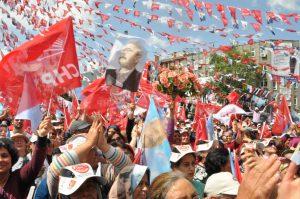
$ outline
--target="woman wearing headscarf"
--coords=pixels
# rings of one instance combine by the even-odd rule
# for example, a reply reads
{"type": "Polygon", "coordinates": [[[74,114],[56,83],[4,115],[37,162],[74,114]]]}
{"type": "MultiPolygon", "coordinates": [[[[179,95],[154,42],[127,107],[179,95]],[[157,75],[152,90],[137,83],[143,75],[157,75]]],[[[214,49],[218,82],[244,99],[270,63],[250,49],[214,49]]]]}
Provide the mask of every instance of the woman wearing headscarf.
{"type": "Polygon", "coordinates": [[[4,138],[0,138],[0,198],[19,199],[26,198],[29,191],[30,186],[33,184],[35,179],[39,173],[43,165],[46,155],[47,135],[51,126],[51,117],[46,117],[43,122],[42,122],[38,131],[38,139],[36,145],[35,151],[33,152],[32,159],[26,164],[22,168],[12,171],[12,167],[17,161],[19,159],[17,149],[13,146],[13,142],[11,140],[4,138]]]}
{"type": "Polygon", "coordinates": [[[150,172],[147,166],[143,166],[135,164],[136,165],[131,165],[126,167],[120,172],[113,185],[109,193],[109,198],[112,199],[144,199],[148,198],[149,189],[150,183],[150,172]]]}

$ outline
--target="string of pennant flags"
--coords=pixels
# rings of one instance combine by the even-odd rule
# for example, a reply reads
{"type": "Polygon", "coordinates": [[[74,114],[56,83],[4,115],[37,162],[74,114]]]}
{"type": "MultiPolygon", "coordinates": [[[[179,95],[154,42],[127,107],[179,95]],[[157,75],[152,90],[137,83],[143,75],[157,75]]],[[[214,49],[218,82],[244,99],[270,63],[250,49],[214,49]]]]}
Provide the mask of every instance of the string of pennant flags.
{"type": "MultiPolygon", "coordinates": [[[[294,23],[298,23],[300,14],[294,13],[277,13],[270,11],[266,11],[264,20],[262,11],[210,3],[211,2],[199,1],[172,0],[170,3],[163,3],[155,1],[133,1],[132,7],[126,7],[123,0],[119,3],[115,1],[109,3],[101,1],[82,0],[81,3],[62,0],[51,3],[44,1],[24,1],[20,2],[12,1],[0,2],[0,10],[2,14],[6,15],[8,20],[1,19],[0,28],[3,32],[0,37],[0,39],[5,47],[4,52],[0,51],[2,58],[4,53],[9,51],[25,40],[31,39],[33,35],[46,28],[52,24],[69,15],[74,15],[75,33],[76,37],[79,38],[76,42],[78,47],[80,48],[79,57],[86,64],[93,62],[100,57],[100,61],[103,65],[107,64],[107,56],[113,44],[112,32],[123,32],[120,27],[115,27],[108,21],[113,19],[121,23],[128,23],[131,28],[139,29],[150,34],[154,34],[160,37],[168,40],[171,45],[177,42],[181,42],[195,46],[212,49],[211,43],[195,41],[192,38],[180,36],[167,32],[155,31],[155,23],[166,24],[170,29],[175,27],[178,31],[185,30],[200,31],[213,33],[222,37],[226,37],[231,36],[235,39],[242,38],[248,38],[251,44],[254,39],[258,39],[264,34],[260,31],[266,19],[267,23],[266,28],[270,30],[274,36],[276,30],[299,34],[300,31],[289,28],[274,27],[270,25],[278,21],[290,26],[294,23]],[[223,27],[218,27],[214,24],[208,25],[202,25],[195,22],[199,19],[200,23],[206,21],[207,17],[222,22],[223,27]],[[250,23],[253,28],[255,33],[249,34],[236,33],[236,31],[246,30],[250,23]],[[137,22],[134,18],[144,17],[148,25],[144,26],[137,22]],[[175,15],[174,11],[183,19],[184,12],[190,21],[181,20],[175,19],[175,15]],[[229,12],[233,26],[229,29],[227,12],[229,12]],[[13,25],[23,37],[19,37],[14,31],[10,30],[13,25]],[[149,11],[147,12],[137,9],[137,5],[141,5],[149,11]],[[158,13],[161,10],[167,11],[168,16],[158,13]],[[130,20],[120,16],[121,12],[130,18],[130,20]],[[255,18],[255,22],[250,22],[246,21],[251,17],[255,18]],[[216,11],[221,15],[217,17],[216,11]],[[238,28],[241,23],[242,29],[238,28]],[[238,17],[240,12],[241,18],[238,17]]],[[[165,48],[160,47],[155,50],[167,52],[165,48]]]]}

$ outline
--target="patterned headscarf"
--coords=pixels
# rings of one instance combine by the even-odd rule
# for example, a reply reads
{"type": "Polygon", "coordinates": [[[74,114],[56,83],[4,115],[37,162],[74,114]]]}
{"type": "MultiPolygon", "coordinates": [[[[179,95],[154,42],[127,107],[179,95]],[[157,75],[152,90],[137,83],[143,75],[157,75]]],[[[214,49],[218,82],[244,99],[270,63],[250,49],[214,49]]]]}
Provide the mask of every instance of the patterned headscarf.
{"type": "Polygon", "coordinates": [[[133,198],[133,194],[135,190],[141,181],[143,177],[148,169],[148,168],[149,167],[135,164],[126,167],[120,172],[111,188],[110,192],[109,193],[109,198],[112,199],[131,199],[133,198]]]}

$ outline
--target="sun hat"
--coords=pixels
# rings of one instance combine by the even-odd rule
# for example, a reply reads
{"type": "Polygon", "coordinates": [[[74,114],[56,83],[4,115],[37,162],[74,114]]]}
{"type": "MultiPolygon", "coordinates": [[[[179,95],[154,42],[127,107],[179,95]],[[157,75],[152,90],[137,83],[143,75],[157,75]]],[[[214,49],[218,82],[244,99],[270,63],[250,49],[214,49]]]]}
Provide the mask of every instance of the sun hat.
{"type": "Polygon", "coordinates": [[[212,175],[207,179],[204,191],[209,196],[215,196],[221,194],[232,195],[236,195],[238,194],[239,184],[233,177],[233,175],[229,172],[220,172],[212,175]]]}
{"type": "Polygon", "coordinates": [[[13,140],[16,138],[20,138],[20,137],[25,139],[26,143],[30,142],[29,141],[29,139],[24,133],[16,132],[12,132],[11,137],[10,136],[11,140],[15,141],[13,140]]]}
{"type": "MultiPolygon", "coordinates": [[[[65,145],[59,146],[59,151],[60,149],[61,153],[63,153],[67,151],[72,150],[76,148],[80,145],[84,144],[87,140],[87,137],[83,134],[78,134],[73,136],[67,140],[65,145]]],[[[102,151],[97,148],[94,149],[96,149],[99,156],[103,155],[102,151]]]]}
{"type": "Polygon", "coordinates": [[[81,164],[74,165],[72,166],[68,166],[63,169],[59,178],[59,186],[58,190],[60,194],[66,195],[70,195],[77,191],[88,179],[94,179],[102,185],[105,185],[107,182],[105,178],[95,175],[93,170],[92,168],[89,164],[85,163],[81,163],[81,164]]]}
{"type": "Polygon", "coordinates": [[[211,141],[209,142],[197,145],[196,152],[207,151],[212,147],[213,143],[213,141],[211,141]]]}
{"type": "Polygon", "coordinates": [[[173,147],[176,148],[178,152],[173,152],[171,153],[170,162],[176,163],[177,162],[183,157],[188,154],[195,154],[195,152],[190,145],[177,145],[173,147]]]}
{"type": "Polygon", "coordinates": [[[77,134],[79,135],[75,135],[70,138],[66,141],[66,144],[59,147],[60,150],[63,154],[66,151],[74,149],[80,145],[86,142],[87,140],[86,136],[82,134],[77,134]]]}

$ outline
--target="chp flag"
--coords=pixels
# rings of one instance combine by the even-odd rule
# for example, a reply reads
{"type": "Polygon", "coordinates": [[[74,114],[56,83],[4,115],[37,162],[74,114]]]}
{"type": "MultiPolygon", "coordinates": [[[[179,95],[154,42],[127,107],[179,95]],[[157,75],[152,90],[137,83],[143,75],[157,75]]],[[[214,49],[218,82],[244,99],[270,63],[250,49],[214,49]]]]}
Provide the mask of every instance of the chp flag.
{"type": "Polygon", "coordinates": [[[48,101],[53,96],[63,94],[70,90],[81,86],[81,78],[79,70],[74,37],[72,18],[69,17],[60,21],[34,37],[4,56],[0,63],[0,90],[2,94],[6,99],[6,105],[15,110],[14,114],[19,113],[32,108],[38,104],[40,104],[44,101],[48,101]],[[30,87],[34,95],[30,96],[31,94],[25,93],[29,98],[24,100],[24,94],[23,90],[28,88],[28,82],[33,83],[30,87]],[[29,100],[35,101],[33,103],[28,103],[29,100]],[[22,103],[23,101],[27,101],[26,105],[22,103]],[[32,81],[26,81],[30,79],[32,81]]]}

